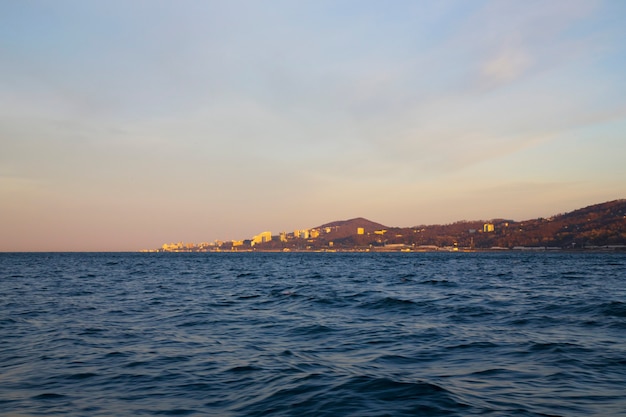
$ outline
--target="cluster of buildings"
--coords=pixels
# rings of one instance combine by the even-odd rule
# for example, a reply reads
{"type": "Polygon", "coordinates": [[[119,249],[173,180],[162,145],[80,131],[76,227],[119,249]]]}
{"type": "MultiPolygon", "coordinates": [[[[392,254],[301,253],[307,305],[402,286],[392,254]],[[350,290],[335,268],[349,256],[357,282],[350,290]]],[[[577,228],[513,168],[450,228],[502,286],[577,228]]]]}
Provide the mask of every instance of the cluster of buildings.
{"type": "MultiPolygon", "coordinates": [[[[275,236],[269,231],[265,231],[258,234],[249,239],[241,240],[206,242],[197,244],[180,242],[163,244],[160,249],[150,250],[144,250],[144,252],[208,252],[231,251],[241,251],[252,250],[257,245],[275,241],[283,243],[291,242],[296,244],[298,241],[307,242],[312,242],[321,236],[330,234],[342,226],[325,226],[323,227],[308,229],[296,229],[292,233],[282,232],[275,236]]],[[[488,233],[495,233],[495,223],[484,223],[482,230],[470,229],[468,233],[472,234],[477,232],[488,233]]],[[[370,232],[374,235],[378,235],[378,240],[386,239],[387,229],[383,229],[370,232]]],[[[399,250],[407,246],[405,244],[388,242],[385,246],[389,249],[394,249],[397,245],[399,250]]],[[[368,234],[364,227],[355,227],[352,233],[357,235],[363,235],[368,234]]],[[[329,238],[325,244],[327,248],[333,248],[333,242],[329,238]]],[[[303,247],[309,247],[306,243],[303,247]]]]}
{"type": "MultiPolygon", "coordinates": [[[[330,233],[337,227],[323,227],[325,228],[301,229],[297,229],[292,233],[282,232],[274,237],[270,231],[265,231],[254,236],[250,239],[225,241],[205,242],[199,244],[182,242],[174,243],[167,243],[162,245],[161,248],[153,250],[144,250],[141,252],[209,252],[225,250],[245,250],[259,244],[270,242],[276,238],[281,242],[286,242],[297,239],[315,239],[324,234],[330,233]]],[[[357,234],[364,234],[363,228],[359,228],[357,234]]]]}
{"type": "Polygon", "coordinates": [[[215,245],[207,242],[199,243],[200,244],[179,242],[177,243],[169,243],[163,244],[161,248],[156,250],[151,250],[154,252],[178,252],[201,251],[208,250],[215,245]]]}

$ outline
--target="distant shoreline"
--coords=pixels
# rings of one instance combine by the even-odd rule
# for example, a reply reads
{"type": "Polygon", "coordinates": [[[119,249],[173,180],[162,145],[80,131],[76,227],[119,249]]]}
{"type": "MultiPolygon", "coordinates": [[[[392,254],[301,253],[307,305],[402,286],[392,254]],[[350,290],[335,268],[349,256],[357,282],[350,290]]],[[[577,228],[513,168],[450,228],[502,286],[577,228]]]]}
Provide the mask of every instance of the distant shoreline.
{"type": "Polygon", "coordinates": [[[614,245],[609,247],[579,248],[581,249],[558,248],[533,247],[515,248],[488,248],[470,249],[460,248],[457,250],[444,248],[438,249],[418,249],[404,250],[379,248],[375,249],[342,249],[334,250],[314,249],[316,250],[299,249],[281,250],[267,249],[219,250],[195,251],[176,251],[146,250],[136,252],[138,253],[176,253],[180,254],[189,253],[240,253],[244,254],[253,253],[355,253],[501,253],[512,252],[535,253],[554,253],[558,252],[577,253],[595,253],[599,252],[606,253],[626,253],[626,245],[614,245]]]}
{"type": "Polygon", "coordinates": [[[248,239],[197,243],[187,242],[166,243],[158,248],[142,250],[146,252],[348,252],[376,252],[507,251],[626,251],[626,198],[585,207],[574,211],[545,218],[538,218],[521,221],[501,219],[462,221],[444,225],[427,225],[407,227],[391,227],[360,217],[326,223],[309,229],[297,229],[292,232],[281,231],[276,235],[267,230],[248,239]]]}

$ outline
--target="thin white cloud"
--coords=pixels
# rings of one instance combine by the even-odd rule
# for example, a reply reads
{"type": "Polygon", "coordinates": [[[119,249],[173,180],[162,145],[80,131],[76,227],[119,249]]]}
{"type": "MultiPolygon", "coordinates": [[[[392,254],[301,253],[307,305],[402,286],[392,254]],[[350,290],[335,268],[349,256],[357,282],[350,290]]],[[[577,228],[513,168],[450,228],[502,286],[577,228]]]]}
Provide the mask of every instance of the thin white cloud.
{"type": "Polygon", "coordinates": [[[506,48],[484,64],[482,68],[482,72],[487,78],[496,82],[507,82],[512,81],[521,76],[532,64],[532,58],[521,48],[506,48]]]}

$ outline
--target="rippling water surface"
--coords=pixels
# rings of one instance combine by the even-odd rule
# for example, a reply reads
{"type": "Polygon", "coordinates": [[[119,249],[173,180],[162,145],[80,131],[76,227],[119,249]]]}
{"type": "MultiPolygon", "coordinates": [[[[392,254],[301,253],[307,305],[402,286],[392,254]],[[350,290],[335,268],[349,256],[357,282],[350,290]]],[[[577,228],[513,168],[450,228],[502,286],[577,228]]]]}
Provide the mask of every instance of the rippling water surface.
{"type": "Polygon", "coordinates": [[[0,416],[53,415],[84,416],[119,415],[294,416],[617,416],[626,414],[626,254],[426,253],[380,254],[298,253],[278,254],[0,254],[0,416]]]}

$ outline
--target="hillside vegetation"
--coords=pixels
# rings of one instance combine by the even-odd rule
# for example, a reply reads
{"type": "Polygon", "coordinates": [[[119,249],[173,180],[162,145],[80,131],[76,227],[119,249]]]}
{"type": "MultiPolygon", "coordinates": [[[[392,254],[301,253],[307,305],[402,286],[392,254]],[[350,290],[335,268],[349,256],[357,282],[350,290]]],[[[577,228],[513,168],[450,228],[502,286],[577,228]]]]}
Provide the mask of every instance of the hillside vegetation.
{"type": "Polygon", "coordinates": [[[541,218],[518,221],[503,219],[464,221],[443,225],[422,225],[410,227],[389,227],[361,217],[348,220],[330,222],[313,228],[272,236],[268,231],[249,240],[198,244],[188,243],[166,244],[152,252],[201,252],[224,251],[412,251],[438,250],[537,249],[598,250],[626,250],[626,200],[621,199],[582,208],[568,213],[558,214],[548,218],[541,218]]]}
{"type": "Polygon", "coordinates": [[[422,225],[411,227],[389,227],[361,218],[329,223],[310,229],[321,231],[318,237],[307,239],[291,239],[283,242],[277,239],[255,246],[255,250],[313,250],[388,249],[422,250],[439,248],[482,249],[501,248],[505,249],[522,248],[582,249],[607,248],[617,249],[626,244],[626,200],[622,199],[591,206],[546,218],[541,218],[518,221],[503,219],[472,221],[461,221],[445,225],[422,225]],[[362,234],[358,233],[360,227],[362,234]]]}

